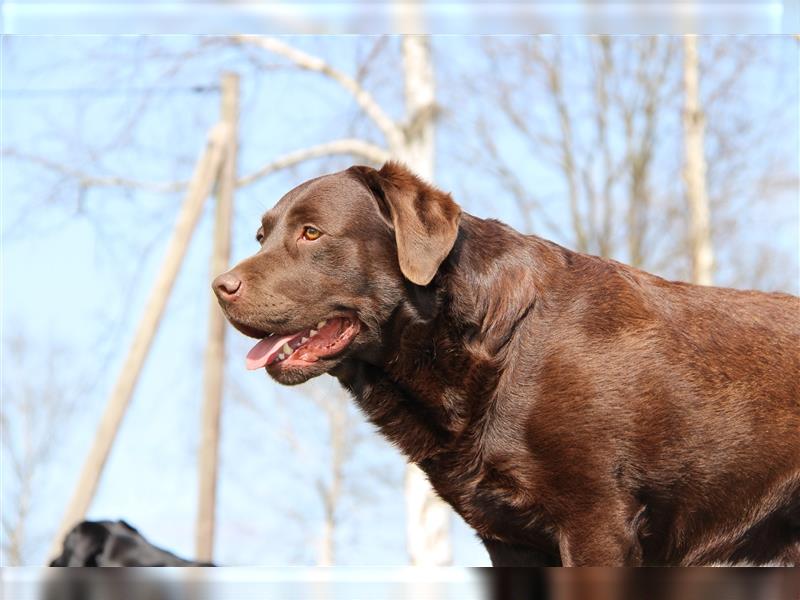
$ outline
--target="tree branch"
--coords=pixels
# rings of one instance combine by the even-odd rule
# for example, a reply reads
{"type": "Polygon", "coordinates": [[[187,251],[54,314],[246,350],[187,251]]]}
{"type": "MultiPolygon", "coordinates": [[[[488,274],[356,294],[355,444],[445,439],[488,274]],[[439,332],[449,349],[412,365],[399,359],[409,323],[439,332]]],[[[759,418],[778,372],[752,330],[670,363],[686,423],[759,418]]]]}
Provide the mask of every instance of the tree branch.
{"type": "Polygon", "coordinates": [[[383,110],[372,95],[350,76],[336,69],[320,58],[306,53],[275,38],[244,34],[229,37],[232,42],[240,45],[249,44],[257,46],[286,58],[302,69],[323,74],[333,80],[350,93],[361,108],[376,124],[385,136],[390,147],[397,148],[402,142],[403,135],[400,128],[383,110]]]}
{"type": "Polygon", "coordinates": [[[297,164],[304,161],[329,155],[342,154],[348,154],[361,157],[369,162],[379,164],[389,160],[390,154],[381,147],[356,138],[346,138],[312,146],[288,153],[264,165],[256,171],[237,180],[236,187],[242,187],[250,184],[261,178],[274,172],[297,164]]]}
{"type": "MultiPolygon", "coordinates": [[[[276,171],[293,166],[303,161],[330,155],[350,155],[359,157],[370,163],[380,164],[390,159],[389,152],[374,144],[357,138],[345,138],[312,146],[285,154],[269,162],[255,171],[238,179],[235,184],[237,188],[244,187],[276,171]]],[[[148,182],[116,176],[95,176],[51,160],[11,149],[3,149],[2,156],[30,162],[75,180],[81,188],[102,187],[118,187],[160,193],[176,193],[185,189],[189,181],[159,182],[148,182]]]]}
{"type": "Polygon", "coordinates": [[[140,181],[117,176],[95,176],[40,156],[29,154],[12,149],[3,149],[1,156],[30,162],[75,180],[81,188],[100,187],[121,187],[161,193],[176,193],[187,187],[188,181],[165,182],[164,183],[140,181]]]}

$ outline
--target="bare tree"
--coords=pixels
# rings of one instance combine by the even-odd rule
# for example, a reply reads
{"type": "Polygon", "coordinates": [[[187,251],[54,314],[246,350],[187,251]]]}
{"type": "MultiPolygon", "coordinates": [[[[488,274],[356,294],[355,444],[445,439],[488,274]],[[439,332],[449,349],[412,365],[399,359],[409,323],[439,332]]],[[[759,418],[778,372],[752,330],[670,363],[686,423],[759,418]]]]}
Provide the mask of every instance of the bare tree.
{"type": "Polygon", "coordinates": [[[360,437],[353,421],[354,416],[350,410],[351,399],[341,389],[331,390],[327,393],[317,388],[309,396],[325,417],[329,440],[326,446],[329,453],[326,475],[320,474],[316,477],[315,485],[323,510],[323,525],[319,548],[318,565],[323,566],[331,566],[336,564],[336,535],[338,522],[340,517],[342,499],[346,491],[346,475],[345,470],[352,458],[356,445],[360,442],[360,437]]]}
{"type": "Polygon", "coordinates": [[[489,88],[499,112],[479,117],[476,124],[480,145],[474,151],[484,159],[468,158],[472,163],[484,164],[516,203],[521,218],[530,232],[538,222],[538,231],[570,244],[580,251],[624,258],[636,267],[647,264],[648,229],[652,221],[656,130],[661,125],[670,90],[669,71],[674,51],[672,42],[651,38],[632,41],[601,36],[579,41],[556,38],[529,38],[486,41],[484,45],[488,62],[489,88]],[[546,193],[530,184],[528,165],[535,161],[558,177],[563,191],[546,193]],[[529,154],[512,156],[502,153],[495,141],[499,130],[519,140],[529,154]],[[588,72],[577,81],[571,65],[580,60],[588,72]],[[564,204],[553,201],[552,197],[564,197],[564,204]],[[579,105],[572,100],[578,95],[584,100],[579,105]]]}
{"type": "MultiPolygon", "coordinates": [[[[701,51],[692,59],[703,74],[703,86],[695,86],[696,103],[686,111],[686,83],[680,41],[669,37],[621,37],[593,36],[585,38],[501,38],[484,40],[485,72],[470,72],[454,93],[463,95],[465,89],[488,98],[496,110],[466,111],[472,122],[457,121],[460,128],[474,126],[476,143],[469,152],[461,151],[460,161],[487,174],[486,190],[503,193],[514,205],[524,228],[585,252],[612,257],[671,278],[691,279],[693,239],[708,271],[725,247],[726,285],[762,285],[768,279],[782,282],[778,260],[760,260],[751,270],[736,256],[742,240],[752,233],[747,220],[766,213],[756,207],[776,206],[797,187],[796,156],[784,132],[796,129],[796,112],[786,108],[796,104],[796,86],[775,86],[782,95],[768,101],[746,94],[756,73],[779,73],[778,38],[768,44],[747,38],[704,39],[701,51]],[[695,159],[690,174],[682,160],[690,137],[694,156],[704,151],[706,170],[699,176],[695,159]],[[687,210],[687,178],[691,178],[694,198],[705,193],[706,216],[687,210]],[[711,229],[725,232],[710,249],[711,229]],[[703,132],[698,146],[698,109],[703,132]],[[705,192],[695,183],[702,178],[705,192]]],[[[760,248],[765,257],[776,253],[775,245],[760,248]]],[[[786,214],[772,209],[765,214],[786,214]]]]}
{"type": "Polygon", "coordinates": [[[316,512],[307,508],[298,511],[294,502],[277,509],[300,527],[308,541],[307,547],[313,548],[313,552],[299,552],[298,559],[310,561],[320,566],[332,566],[340,563],[341,526],[359,516],[359,511],[352,509],[373,502],[379,489],[395,489],[399,487],[399,479],[386,472],[381,460],[364,462],[364,453],[375,454],[373,436],[347,393],[332,378],[324,377],[307,384],[302,395],[298,398],[295,392],[281,392],[274,406],[266,408],[234,381],[231,387],[232,399],[236,405],[244,408],[266,427],[294,454],[294,458],[281,467],[291,472],[291,478],[301,480],[304,486],[313,491],[314,502],[319,510],[319,520],[309,517],[316,512]],[[313,418],[308,418],[308,402],[314,407],[313,418]],[[309,469],[307,465],[314,465],[316,469],[309,469]]]}
{"type": "Polygon", "coordinates": [[[3,401],[0,416],[0,435],[2,439],[3,461],[2,563],[7,566],[31,564],[33,544],[44,532],[36,523],[40,503],[48,492],[46,482],[41,479],[47,475],[46,470],[53,467],[54,452],[58,449],[69,422],[78,392],[74,383],[65,377],[64,363],[68,361],[68,353],[62,348],[50,345],[41,348],[20,332],[14,332],[3,343],[3,401]]]}
{"type": "MultiPolygon", "coordinates": [[[[771,38],[706,36],[697,39],[699,107],[702,111],[705,176],[713,254],[713,279],[715,284],[798,292],[797,268],[785,268],[797,264],[796,232],[797,228],[796,191],[800,183],[796,137],[791,134],[798,130],[798,97],[797,74],[790,57],[795,44],[789,36],[771,38]],[[748,252],[742,253],[743,242],[747,244],[748,252]],[[794,238],[796,244],[786,243],[794,238]]],[[[688,213],[684,180],[678,205],[688,213]]],[[[687,215],[686,249],[691,250],[690,228],[687,215]]],[[[680,96],[685,106],[685,88],[680,96]]]]}
{"type": "Polygon", "coordinates": [[[692,273],[692,282],[705,285],[712,285],[714,263],[710,224],[710,211],[706,180],[706,165],[704,143],[705,118],[700,101],[700,83],[699,62],[696,35],[685,35],[684,40],[684,77],[685,105],[683,115],[685,154],[684,178],[686,185],[686,195],[689,212],[692,273]]]}

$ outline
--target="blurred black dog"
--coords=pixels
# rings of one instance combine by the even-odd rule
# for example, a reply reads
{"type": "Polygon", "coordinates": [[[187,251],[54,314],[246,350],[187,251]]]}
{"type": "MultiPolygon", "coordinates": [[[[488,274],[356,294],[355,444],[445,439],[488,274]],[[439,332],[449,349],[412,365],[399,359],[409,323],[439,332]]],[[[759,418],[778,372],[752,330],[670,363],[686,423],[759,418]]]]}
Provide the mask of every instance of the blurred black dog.
{"type": "Polygon", "coordinates": [[[136,529],[124,521],[84,521],[75,526],[65,538],[61,555],[51,561],[50,566],[63,567],[127,567],[150,566],[216,566],[212,563],[197,562],[181,558],[148,542],[136,529]]]}

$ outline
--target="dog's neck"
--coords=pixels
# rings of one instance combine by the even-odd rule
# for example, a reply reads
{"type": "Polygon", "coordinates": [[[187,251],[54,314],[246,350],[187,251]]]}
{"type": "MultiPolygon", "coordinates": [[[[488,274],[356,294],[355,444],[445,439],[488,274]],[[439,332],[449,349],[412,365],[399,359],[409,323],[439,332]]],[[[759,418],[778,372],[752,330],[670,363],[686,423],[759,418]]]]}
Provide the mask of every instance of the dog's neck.
{"type": "MultiPolygon", "coordinates": [[[[540,266],[535,245],[522,243],[523,235],[498,222],[480,219],[464,214],[455,246],[430,286],[410,289],[406,302],[400,304],[383,332],[384,350],[379,358],[369,361],[354,359],[346,360],[334,373],[343,385],[351,391],[368,418],[413,461],[419,462],[452,449],[459,439],[474,430],[479,420],[487,418],[486,404],[493,402],[503,373],[503,364],[519,323],[530,316],[544,272],[540,266]]],[[[554,251],[543,240],[540,252],[554,251]]]]}

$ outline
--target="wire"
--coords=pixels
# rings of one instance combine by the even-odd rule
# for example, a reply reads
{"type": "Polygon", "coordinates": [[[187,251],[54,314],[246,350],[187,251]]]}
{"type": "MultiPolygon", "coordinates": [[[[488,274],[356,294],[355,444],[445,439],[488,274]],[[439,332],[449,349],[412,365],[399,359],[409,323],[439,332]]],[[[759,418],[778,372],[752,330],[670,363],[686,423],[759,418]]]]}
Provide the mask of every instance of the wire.
{"type": "Polygon", "coordinates": [[[81,96],[90,95],[96,97],[127,96],[139,94],[160,95],[187,94],[198,94],[219,93],[220,85],[212,85],[197,85],[185,87],[176,86],[149,88],[62,88],[40,89],[0,89],[0,96],[7,97],[27,97],[38,96],[42,97],[53,96],[81,96]]]}

